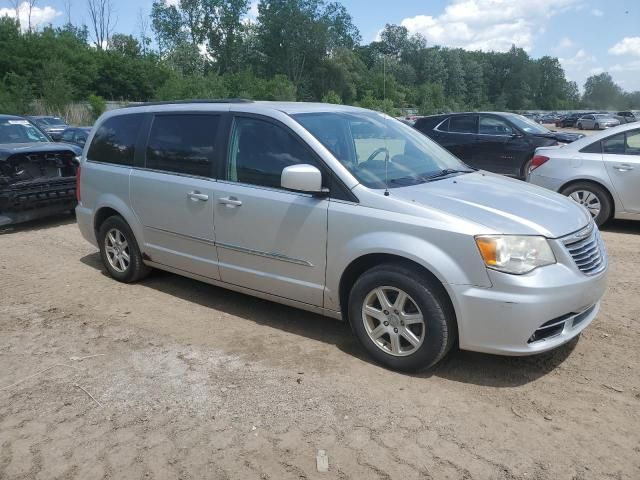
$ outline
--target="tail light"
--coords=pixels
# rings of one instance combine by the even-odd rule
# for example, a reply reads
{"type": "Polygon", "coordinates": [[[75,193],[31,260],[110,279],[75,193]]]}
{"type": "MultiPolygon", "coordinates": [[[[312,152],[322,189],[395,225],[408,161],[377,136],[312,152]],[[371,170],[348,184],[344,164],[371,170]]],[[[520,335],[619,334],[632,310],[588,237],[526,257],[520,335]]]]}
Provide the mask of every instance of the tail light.
{"type": "Polygon", "coordinates": [[[81,200],[80,179],[81,181],[81,167],[77,165],[76,174],[76,199],[79,204],[81,200]]]}
{"type": "Polygon", "coordinates": [[[534,155],[534,156],[531,161],[529,168],[528,173],[530,173],[536,169],[541,166],[549,160],[549,157],[541,155],[534,155]]]}

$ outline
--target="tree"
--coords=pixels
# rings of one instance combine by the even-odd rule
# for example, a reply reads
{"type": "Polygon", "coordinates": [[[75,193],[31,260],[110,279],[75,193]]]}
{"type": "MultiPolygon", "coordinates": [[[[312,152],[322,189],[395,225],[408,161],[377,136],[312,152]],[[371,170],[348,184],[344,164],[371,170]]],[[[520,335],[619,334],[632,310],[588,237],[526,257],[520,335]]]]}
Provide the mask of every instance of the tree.
{"type": "Polygon", "coordinates": [[[258,6],[258,19],[257,34],[260,51],[264,59],[263,70],[269,75],[284,74],[297,85],[308,82],[314,69],[321,64],[326,55],[341,47],[351,48],[358,42],[359,34],[344,7],[335,3],[327,5],[321,0],[262,0],[258,6]]]}
{"type": "Polygon", "coordinates": [[[616,108],[621,104],[622,98],[622,89],[614,82],[609,74],[605,72],[598,75],[594,75],[587,78],[584,87],[583,103],[590,108],[616,108]]]}
{"type": "Polygon", "coordinates": [[[180,0],[178,5],[168,5],[162,0],[157,0],[153,2],[152,13],[152,24],[157,36],[160,47],[165,53],[174,50],[185,50],[185,44],[191,45],[191,50],[195,47],[199,51],[203,47],[207,54],[207,63],[211,64],[218,72],[222,73],[239,69],[242,65],[243,44],[248,27],[241,21],[248,10],[248,0],[180,0]]]}
{"type": "Polygon", "coordinates": [[[148,17],[141,7],[138,11],[137,20],[137,24],[139,32],[139,41],[142,51],[142,55],[147,55],[150,49],[151,43],[151,39],[149,35],[149,24],[148,17]]]}
{"type": "Polygon", "coordinates": [[[384,54],[398,58],[400,58],[401,54],[407,50],[409,45],[409,36],[407,28],[403,26],[394,25],[390,24],[386,24],[380,35],[380,41],[382,45],[382,50],[384,54]]]}
{"type": "Polygon", "coordinates": [[[103,49],[107,45],[116,25],[115,12],[114,6],[112,0],[87,0],[87,4],[92,30],[94,37],[94,42],[97,49],[103,49]]]}

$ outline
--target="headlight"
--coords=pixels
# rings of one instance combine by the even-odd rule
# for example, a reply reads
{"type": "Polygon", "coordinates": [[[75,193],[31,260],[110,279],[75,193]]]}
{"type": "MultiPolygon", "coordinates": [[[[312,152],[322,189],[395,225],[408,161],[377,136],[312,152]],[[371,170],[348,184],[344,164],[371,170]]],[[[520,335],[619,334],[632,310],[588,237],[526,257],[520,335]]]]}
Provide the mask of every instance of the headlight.
{"type": "Polygon", "coordinates": [[[556,259],[546,238],[539,236],[506,236],[490,235],[488,236],[477,236],[475,239],[483,259],[487,267],[503,272],[513,274],[523,274],[531,271],[538,267],[556,263],[556,259]]]}

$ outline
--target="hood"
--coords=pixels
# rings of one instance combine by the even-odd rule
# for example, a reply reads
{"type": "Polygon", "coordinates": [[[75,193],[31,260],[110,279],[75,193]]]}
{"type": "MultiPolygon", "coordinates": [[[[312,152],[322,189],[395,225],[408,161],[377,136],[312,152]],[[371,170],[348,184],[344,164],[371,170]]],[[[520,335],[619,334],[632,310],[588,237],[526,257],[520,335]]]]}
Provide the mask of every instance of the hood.
{"type": "Polygon", "coordinates": [[[579,139],[585,136],[584,134],[565,132],[558,132],[552,131],[547,134],[536,134],[536,136],[546,138],[554,139],[559,142],[566,143],[570,143],[579,139]]]}
{"type": "Polygon", "coordinates": [[[82,149],[77,146],[65,143],[47,142],[34,142],[32,143],[24,143],[0,144],[0,161],[5,160],[9,157],[16,154],[24,154],[48,152],[60,152],[71,151],[78,156],[82,153],[82,149]]]}
{"type": "Polygon", "coordinates": [[[392,189],[393,197],[429,208],[434,208],[446,213],[483,225],[495,233],[529,235],[542,235],[549,238],[557,238],[579,230],[588,224],[591,220],[590,214],[582,207],[560,194],[517,180],[511,179],[486,172],[475,172],[417,185],[392,189]]]}

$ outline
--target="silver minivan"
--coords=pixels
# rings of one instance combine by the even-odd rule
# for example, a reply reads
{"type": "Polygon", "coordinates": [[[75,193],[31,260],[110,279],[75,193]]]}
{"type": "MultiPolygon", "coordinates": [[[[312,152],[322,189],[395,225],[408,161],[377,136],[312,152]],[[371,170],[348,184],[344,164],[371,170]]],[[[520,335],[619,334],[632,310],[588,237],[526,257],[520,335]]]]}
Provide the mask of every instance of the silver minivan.
{"type": "Polygon", "coordinates": [[[599,232],[587,210],[560,195],[525,183],[470,168],[416,130],[382,114],[358,108],[324,104],[233,101],[206,101],[135,106],[108,112],[98,120],[86,144],[78,175],[78,225],[84,237],[99,248],[107,272],[117,280],[130,283],[141,279],[154,267],[349,322],[362,346],[380,363],[399,370],[416,370],[434,365],[457,343],[461,349],[509,355],[525,355],[550,350],[578,335],[596,317],[606,282],[607,257],[599,232]]]}

